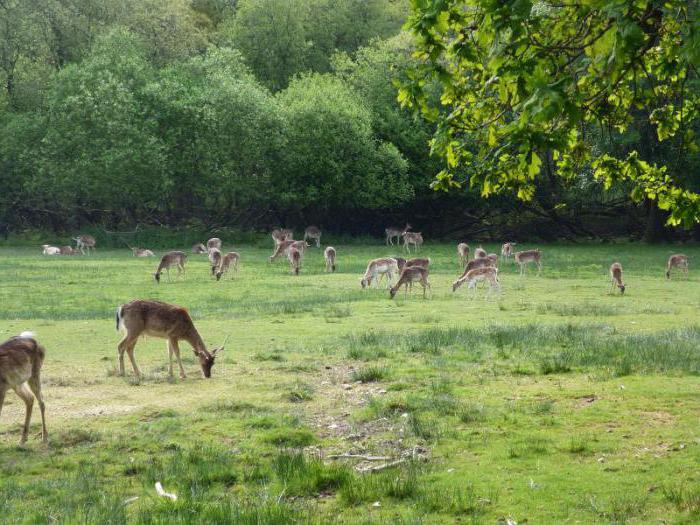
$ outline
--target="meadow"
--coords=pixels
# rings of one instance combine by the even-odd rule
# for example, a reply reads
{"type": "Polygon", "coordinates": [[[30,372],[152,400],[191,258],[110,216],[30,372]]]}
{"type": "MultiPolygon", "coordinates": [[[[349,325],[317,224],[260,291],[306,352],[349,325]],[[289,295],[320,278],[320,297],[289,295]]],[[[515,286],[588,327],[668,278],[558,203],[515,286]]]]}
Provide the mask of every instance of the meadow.
{"type": "Polygon", "coordinates": [[[484,299],[484,287],[471,299],[465,287],[452,294],[451,284],[461,273],[454,244],[426,244],[420,254],[431,257],[432,298],[423,300],[418,286],[410,297],[390,300],[385,289],[362,290],[359,283],[368,259],[401,253],[380,244],[338,244],[337,273],[325,274],[322,249],[308,249],[299,277],[291,276],[286,259],[268,264],[273,242],[269,238],[244,245],[223,244],[242,253],[240,271],[217,282],[210,276],[206,256],[189,254],[186,279],[158,284],[151,278],[158,259],[135,259],[129,251],[100,249],[92,256],[44,257],[39,247],[0,247],[0,332],[3,339],[31,329],[48,351],[42,374],[48,416],[49,444],[41,444],[38,410],[25,448],[18,445],[25,406],[9,392],[0,419],[0,513],[3,523],[428,523],[698,523],[700,512],[700,246],[645,246],[633,244],[523,245],[517,248],[542,248],[544,271],[519,277],[513,263],[500,263],[501,296],[484,299]],[[166,341],[147,337],[138,342],[135,356],[145,377],[136,381],[127,360],[127,377],[116,376],[118,334],[114,322],[115,307],[138,297],[185,305],[210,348],[230,337],[208,380],[203,379],[189,346],[181,344],[188,379],[168,378],[166,341]],[[690,278],[664,279],[667,255],[681,251],[690,256],[690,278]],[[608,266],[615,260],[623,263],[626,295],[609,294],[608,266]],[[178,501],[158,496],[153,485],[159,480],[178,501]]]}

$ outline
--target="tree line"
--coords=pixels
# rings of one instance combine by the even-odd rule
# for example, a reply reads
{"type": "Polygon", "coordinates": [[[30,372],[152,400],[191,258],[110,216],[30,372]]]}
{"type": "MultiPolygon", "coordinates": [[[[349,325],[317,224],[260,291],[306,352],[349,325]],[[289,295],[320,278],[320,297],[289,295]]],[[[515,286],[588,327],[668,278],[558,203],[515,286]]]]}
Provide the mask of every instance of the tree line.
{"type": "MultiPolygon", "coordinates": [[[[447,162],[430,151],[439,124],[400,105],[397,90],[417,81],[419,38],[402,28],[410,12],[404,0],[67,0],[1,0],[0,13],[0,222],[7,232],[38,227],[62,231],[100,224],[115,229],[141,224],[210,228],[220,226],[259,230],[275,225],[301,226],[314,223],[334,232],[380,234],[384,226],[408,220],[431,236],[455,235],[566,238],[628,235],[655,238],[670,234],[662,225],[666,215],[648,199],[639,204],[629,200],[630,181],[615,180],[606,192],[589,165],[581,164],[572,178],[542,177],[526,203],[506,191],[483,200],[480,188],[469,187],[449,192],[436,191],[429,186],[447,162]]],[[[593,125],[585,139],[596,149],[636,148],[654,159],[669,154],[641,116],[621,133],[601,133],[593,125]]],[[[427,78],[421,85],[428,100],[437,103],[441,95],[438,82],[427,78]]],[[[699,163],[696,155],[683,164],[696,178],[699,163]]],[[[542,158],[547,170],[556,170],[554,159],[542,158]]]]}

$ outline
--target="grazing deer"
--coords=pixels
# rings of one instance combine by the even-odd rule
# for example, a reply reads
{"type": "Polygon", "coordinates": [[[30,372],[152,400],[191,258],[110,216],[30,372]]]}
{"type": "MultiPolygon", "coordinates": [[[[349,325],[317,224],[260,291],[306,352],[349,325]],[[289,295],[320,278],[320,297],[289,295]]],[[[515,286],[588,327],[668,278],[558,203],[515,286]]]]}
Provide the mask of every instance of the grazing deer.
{"type": "Polygon", "coordinates": [[[148,249],[138,248],[132,248],[132,252],[134,257],[151,257],[155,256],[154,252],[148,249]]]}
{"type": "Polygon", "coordinates": [[[488,295],[495,290],[500,293],[500,284],[497,277],[498,272],[497,268],[490,266],[486,266],[469,270],[461,277],[453,283],[452,288],[454,293],[464,282],[468,283],[468,289],[474,290],[474,296],[476,293],[476,286],[479,281],[487,281],[490,285],[486,295],[488,295]]]}
{"type": "Polygon", "coordinates": [[[613,292],[615,286],[617,286],[620,290],[621,295],[623,295],[625,291],[625,286],[622,279],[622,267],[619,262],[615,262],[610,266],[611,286],[609,294],[613,292]]]}
{"type": "Polygon", "coordinates": [[[506,260],[507,261],[514,253],[513,248],[516,244],[517,243],[513,243],[507,242],[502,245],[501,254],[502,258],[506,260]]]}
{"type": "Polygon", "coordinates": [[[412,259],[408,259],[405,263],[405,267],[417,266],[422,267],[428,269],[430,264],[431,260],[430,258],[410,258],[412,259]]]}
{"type": "Polygon", "coordinates": [[[177,277],[179,277],[181,273],[184,273],[185,269],[184,265],[186,264],[187,256],[183,251],[172,251],[162,255],[160,262],[154,275],[155,280],[160,284],[160,277],[164,269],[167,270],[168,280],[170,282],[170,276],[169,271],[170,267],[174,266],[178,269],[177,277]]]}
{"type": "Polygon", "coordinates": [[[326,265],[326,272],[335,272],[336,268],[335,262],[336,258],[336,252],[335,248],[329,246],[324,249],[324,257],[326,265]]]}
{"type": "Polygon", "coordinates": [[[203,243],[197,243],[199,244],[194,244],[192,247],[192,252],[196,254],[204,254],[208,253],[207,249],[203,243]]]}
{"type": "Polygon", "coordinates": [[[487,256],[487,252],[480,246],[475,250],[474,255],[475,259],[479,259],[486,258],[487,256]]]}
{"type": "Polygon", "coordinates": [[[61,250],[60,248],[48,245],[42,245],[43,252],[43,255],[59,255],[61,254],[61,250]]]}
{"type": "Polygon", "coordinates": [[[217,238],[210,238],[207,242],[206,246],[208,251],[214,248],[221,250],[222,244],[222,243],[221,239],[217,238]]]}
{"type": "Polygon", "coordinates": [[[269,258],[269,262],[273,262],[277,258],[282,255],[286,255],[288,251],[296,241],[283,239],[276,243],[275,249],[273,253],[269,258]]]}
{"type": "Polygon", "coordinates": [[[121,376],[125,376],[124,361],[124,352],[128,354],[135,376],[140,379],[141,375],[135,360],[134,349],[138,338],[143,335],[147,335],[168,339],[169,361],[169,376],[173,377],[173,353],[179,365],[181,379],[187,377],[180,358],[179,340],[183,340],[190,344],[199,361],[204,377],[210,379],[212,366],[218,353],[224,350],[224,345],[209,352],[195,327],[187,310],[181,307],[157,301],[136,300],[122,305],[117,308],[116,317],[117,330],[125,330],[126,334],[118,345],[119,371],[121,376]]]}
{"type": "Polygon", "coordinates": [[[399,288],[403,285],[404,287],[404,297],[408,296],[407,295],[409,285],[412,287],[413,282],[419,282],[423,289],[423,298],[426,298],[426,291],[431,289],[430,284],[428,281],[429,270],[427,268],[420,266],[410,266],[406,265],[401,273],[397,282],[390,290],[390,298],[394,298],[399,288]]]}
{"type": "Polygon", "coordinates": [[[459,243],[457,246],[457,252],[461,267],[463,268],[467,263],[469,259],[469,253],[470,249],[467,243],[459,243]]]}
{"type": "Polygon", "coordinates": [[[60,255],[74,255],[78,253],[78,250],[73,248],[72,246],[64,246],[60,247],[60,255]]]}
{"type": "Polygon", "coordinates": [[[76,248],[85,256],[85,247],[89,255],[91,249],[95,250],[96,241],[94,237],[90,235],[81,235],[73,239],[76,241],[76,248]]]}
{"type": "Polygon", "coordinates": [[[27,441],[35,396],[38,401],[42,420],[42,438],[44,443],[48,441],[48,436],[45,419],[45,404],[42,396],[40,374],[46,352],[45,348],[36,341],[33,332],[24,332],[19,336],[13,337],[0,344],[0,413],[2,409],[5,396],[8,389],[13,389],[16,393],[25,403],[25,420],[20,445],[27,441]]]}
{"type": "Polygon", "coordinates": [[[217,281],[220,280],[221,276],[228,271],[229,267],[233,267],[234,271],[238,273],[238,267],[240,256],[238,252],[232,251],[224,255],[222,259],[218,270],[216,276],[217,281]]]}
{"type": "Polygon", "coordinates": [[[404,258],[399,256],[392,256],[392,258],[396,260],[399,271],[399,274],[401,270],[402,271],[408,260],[404,258]]]}
{"type": "Polygon", "coordinates": [[[404,250],[410,253],[410,244],[414,244],[414,251],[417,252],[423,243],[423,238],[421,232],[404,232],[402,236],[404,240],[404,250]]]}
{"type": "Polygon", "coordinates": [[[535,250],[529,250],[516,252],[514,256],[515,263],[519,264],[520,270],[520,275],[522,276],[524,272],[525,265],[526,265],[532,262],[535,262],[538,268],[538,276],[542,270],[541,257],[541,253],[539,249],[535,250]]]}
{"type": "Polygon", "coordinates": [[[362,288],[371,287],[372,282],[376,282],[378,288],[382,278],[386,275],[387,277],[387,289],[389,286],[394,274],[398,275],[399,271],[398,265],[396,260],[392,258],[380,258],[369,261],[367,268],[361,280],[361,284],[362,288]]]}
{"type": "Polygon", "coordinates": [[[299,275],[302,256],[301,252],[296,247],[292,246],[287,250],[287,255],[290,265],[293,274],[299,275]]]}
{"type": "MultiPolygon", "coordinates": [[[[398,258],[396,258],[399,269],[399,276],[403,270],[408,267],[420,267],[428,269],[431,261],[430,258],[413,258],[408,260],[401,258],[402,263],[398,261],[398,258]]],[[[409,291],[412,291],[413,282],[412,281],[408,283],[409,291]]]]}
{"type": "Polygon", "coordinates": [[[211,272],[214,277],[221,263],[222,257],[221,251],[218,248],[214,247],[209,249],[208,256],[211,268],[211,272]]]}
{"type": "Polygon", "coordinates": [[[667,264],[667,268],[666,275],[667,279],[671,279],[671,269],[675,268],[683,269],[686,279],[688,278],[688,257],[683,254],[674,254],[669,257],[667,264]]]}
{"type": "Polygon", "coordinates": [[[386,237],[385,244],[388,245],[393,245],[393,238],[396,238],[398,244],[400,244],[400,239],[403,235],[413,227],[407,222],[403,229],[396,227],[389,227],[385,228],[385,233],[386,237]]]}
{"type": "Polygon", "coordinates": [[[318,227],[314,226],[310,226],[305,229],[304,238],[303,240],[306,241],[308,237],[308,239],[315,239],[316,247],[319,248],[320,246],[321,231],[318,227]]]}
{"type": "Polygon", "coordinates": [[[486,258],[474,259],[468,262],[464,269],[462,274],[459,279],[461,279],[465,277],[469,271],[479,268],[493,267],[493,260],[487,257],[486,258]]]}

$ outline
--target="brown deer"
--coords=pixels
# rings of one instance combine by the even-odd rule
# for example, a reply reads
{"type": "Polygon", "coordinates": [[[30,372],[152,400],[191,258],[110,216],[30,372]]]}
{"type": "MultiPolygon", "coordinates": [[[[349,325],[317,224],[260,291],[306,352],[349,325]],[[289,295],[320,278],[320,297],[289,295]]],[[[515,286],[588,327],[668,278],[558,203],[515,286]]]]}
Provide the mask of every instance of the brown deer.
{"type": "Polygon", "coordinates": [[[421,232],[404,232],[402,236],[404,240],[404,250],[410,253],[410,246],[412,243],[415,252],[419,251],[420,246],[422,246],[423,242],[423,238],[421,232]]]}
{"type": "Polygon", "coordinates": [[[199,244],[194,244],[192,247],[192,253],[199,254],[204,254],[208,253],[207,249],[203,243],[197,243],[199,244]]]}
{"type": "Polygon", "coordinates": [[[91,249],[95,251],[96,242],[95,238],[90,235],[81,235],[73,239],[76,241],[76,247],[84,256],[86,248],[89,255],[91,249]]]}
{"type": "Polygon", "coordinates": [[[486,259],[490,261],[491,262],[491,266],[496,267],[498,267],[498,255],[495,253],[491,253],[486,256],[486,259]]]}
{"type": "Polygon", "coordinates": [[[217,238],[210,238],[207,242],[206,244],[207,250],[211,250],[212,248],[216,248],[221,251],[222,243],[221,239],[217,238]]]}
{"type": "Polygon", "coordinates": [[[611,286],[609,294],[613,292],[615,285],[619,288],[621,295],[623,295],[626,288],[623,282],[622,277],[622,265],[618,262],[614,262],[610,267],[611,286]]]}
{"type": "Polygon", "coordinates": [[[159,283],[163,270],[166,270],[169,282],[170,281],[170,277],[169,268],[174,266],[178,269],[177,278],[185,271],[185,264],[188,256],[182,251],[172,251],[162,255],[160,262],[154,275],[155,280],[159,283]]]}
{"type": "Polygon", "coordinates": [[[487,257],[486,258],[474,259],[468,262],[464,269],[460,279],[466,276],[468,272],[474,269],[481,268],[490,267],[494,266],[493,264],[493,260],[487,257]]]}
{"type": "Polygon", "coordinates": [[[181,378],[186,378],[186,374],[180,358],[179,340],[183,340],[190,344],[196,356],[199,360],[202,372],[205,378],[210,378],[215,359],[218,353],[223,351],[225,343],[220,347],[209,352],[195,327],[187,310],[181,307],[158,301],[136,300],[117,307],[116,322],[117,330],[125,330],[126,334],[118,345],[119,367],[120,376],[125,376],[124,361],[124,353],[128,354],[136,378],[141,378],[141,373],[135,361],[134,349],[139,336],[146,335],[167,339],[169,355],[169,376],[173,377],[173,354],[178,362],[181,378]]]}
{"type": "Polygon", "coordinates": [[[324,249],[324,257],[326,265],[326,272],[335,272],[336,268],[335,262],[336,258],[336,252],[335,248],[329,246],[324,249]]]}
{"type": "Polygon", "coordinates": [[[487,256],[487,252],[480,246],[475,250],[474,255],[475,259],[479,259],[486,258],[487,256]]]}
{"type": "Polygon", "coordinates": [[[314,239],[318,249],[320,247],[321,231],[318,227],[314,226],[310,226],[305,229],[304,236],[303,240],[306,241],[308,239],[314,239]]]}
{"type": "Polygon", "coordinates": [[[60,254],[63,255],[75,255],[80,252],[76,249],[75,249],[71,246],[66,245],[68,246],[64,246],[60,247],[60,254]]]}
{"type": "Polygon", "coordinates": [[[411,230],[412,226],[407,223],[403,229],[396,227],[389,227],[385,228],[385,233],[386,237],[385,242],[386,245],[393,245],[393,239],[396,238],[398,244],[400,243],[400,239],[405,232],[411,230]]]}
{"type": "Polygon", "coordinates": [[[138,248],[132,248],[132,252],[134,257],[138,257],[140,258],[147,257],[151,257],[155,256],[154,252],[148,249],[138,248]]]}
{"type": "Polygon", "coordinates": [[[224,255],[222,259],[218,270],[216,276],[217,281],[220,280],[221,276],[228,271],[229,267],[233,268],[235,272],[238,272],[238,268],[240,257],[239,252],[232,251],[224,255]]]}
{"type": "Polygon", "coordinates": [[[536,263],[538,270],[538,275],[540,274],[542,269],[541,258],[541,254],[540,250],[536,249],[537,250],[529,250],[516,252],[514,256],[515,263],[519,264],[520,270],[520,274],[522,277],[526,265],[532,262],[536,263]]]}
{"type": "Polygon", "coordinates": [[[305,249],[311,246],[308,242],[304,240],[299,240],[301,241],[293,241],[292,246],[293,247],[300,251],[302,258],[305,253],[305,249]]]}
{"type": "Polygon", "coordinates": [[[500,284],[497,277],[498,272],[497,268],[490,266],[485,266],[472,269],[468,271],[461,277],[453,283],[452,288],[454,293],[464,282],[468,283],[468,289],[473,290],[474,296],[476,293],[476,286],[479,281],[487,281],[490,285],[487,295],[494,291],[500,292],[500,284]]]}
{"type": "Polygon", "coordinates": [[[674,268],[678,268],[684,271],[686,279],[688,278],[688,257],[683,254],[674,254],[669,257],[667,264],[667,268],[666,275],[667,279],[671,279],[671,270],[674,268]]]}
{"type": "Polygon", "coordinates": [[[302,256],[301,252],[296,247],[292,246],[287,250],[287,255],[290,265],[293,274],[299,275],[302,256]]]}
{"type": "Polygon", "coordinates": [[[459,243],[457,246],[457,252],[461,267],[463,268],[467,263],[469,259],[469,253],[470,249],[467,243],[459,243]]]}
{"type": "Polygon", "coordinates": [[[45,419],[45,404],[42,396],[40,374],[46,352],[45,348],[36,341],[33,332],[24,332],[19,336],[13,337],[0,344],[0,413],[2,409],[5,396],[8,389],[13,389],[16,393],[25,403],[25,420],[20,445],[27,441],[35,396],[38,401],[42,420],[42,438],[44,443],[48,441],[48,436],[45,419]]]}
{"type": "Polygon", "coordinates": [[[387,288],[388,288],[392,279],[394,274],[398,275],[399,271],[397,261],[392,258],[380,258],[369,261],[367,268],[360,282],[363,289],[367,287],[371,287],[372,282],[376,282],[377,286],[378,287],[382,278],[386,275],[387,277],[387,288]]]}
{"type": "Polygon", "coordinates": [[[392,258],[396,260],[399,271],[399,275],[403,269],[407,262],[407,259],[399,256],[392,256],[392,258]]]}
{"type": "Polygon", "coordinates": [[[508,242],[507,242],[502,245],[501,254],[502,258],[507,261],[514,253],[513,247],[517,244],[516,243],[508,242]]]}
{"type": "Polygon", "coordinates": [[[211,247],[208,252],[208,258],[210,263],[212,276],[216,275],[218,269],[221,264],[222,256],[221,251],[215,247],[211,247]]]}
{"type": "Polygon", "coordinates": [[[405,267],[418,266],[428,269],[431,262],[431,258],[423,258],[417,257],[419,258],[414,258],[408,259],[405,263],[405,267]]]}
{"type": "MultiPolygon", "coordinates": [[[[404,268],[416,266],[421,267],[428,269],[431,261],[430,258],[412,258],[407,260],[402,258],[400,263],[397,257],[397,263],[399,267],[399,276],[404,269],[404,268]]],[[[413,282],[412,281],[408,283],[409,291],[412,291],[413,282]]]]}
{"type": "Polygon", "coordinates": [[[275,249],[273,253],[269,258],[269,262],[273,262],[277,258],[283,255],[287,255],[288,250],[298,241],[290,240],[285,239],[280,241],[276,244],[275,249]]]}
{"type": "Polygon", "coordinates": [[[279,243],[285,240],[286,240],[286,234],[284,233],[282,229],[276,228],[272,230],[271,235],[275,244],[275,246],[279,243]]]}
{"type": "Polygon", "coordinates": [[[427,268],[420,266],[405,266],[397,282],[390,290],[390,298],[394,298],[398,290],[402,286],[404,286],[404,297],[407,297],[408,287],[414,282],[419,282],[423,289],[423,298],[426,298],[426,292],[431,289],[430,284],[428,281],[429,270],[427,268]]]}

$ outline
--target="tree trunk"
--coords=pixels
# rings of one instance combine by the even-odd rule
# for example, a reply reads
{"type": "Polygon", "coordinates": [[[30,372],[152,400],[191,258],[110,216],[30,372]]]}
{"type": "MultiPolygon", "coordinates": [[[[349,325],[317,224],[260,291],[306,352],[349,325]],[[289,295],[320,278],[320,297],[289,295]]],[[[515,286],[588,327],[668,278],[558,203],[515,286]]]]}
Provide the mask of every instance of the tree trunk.
{"type": "Polygon", "coordinates": [[[645,203],[647,210],[647,221],[643,238],[644,242],[652,243],[662,241],[666,239],[666,230],[664,226],[665,218],[663,212],[658,207],[655,201],[647,199],[645,203]]]}

